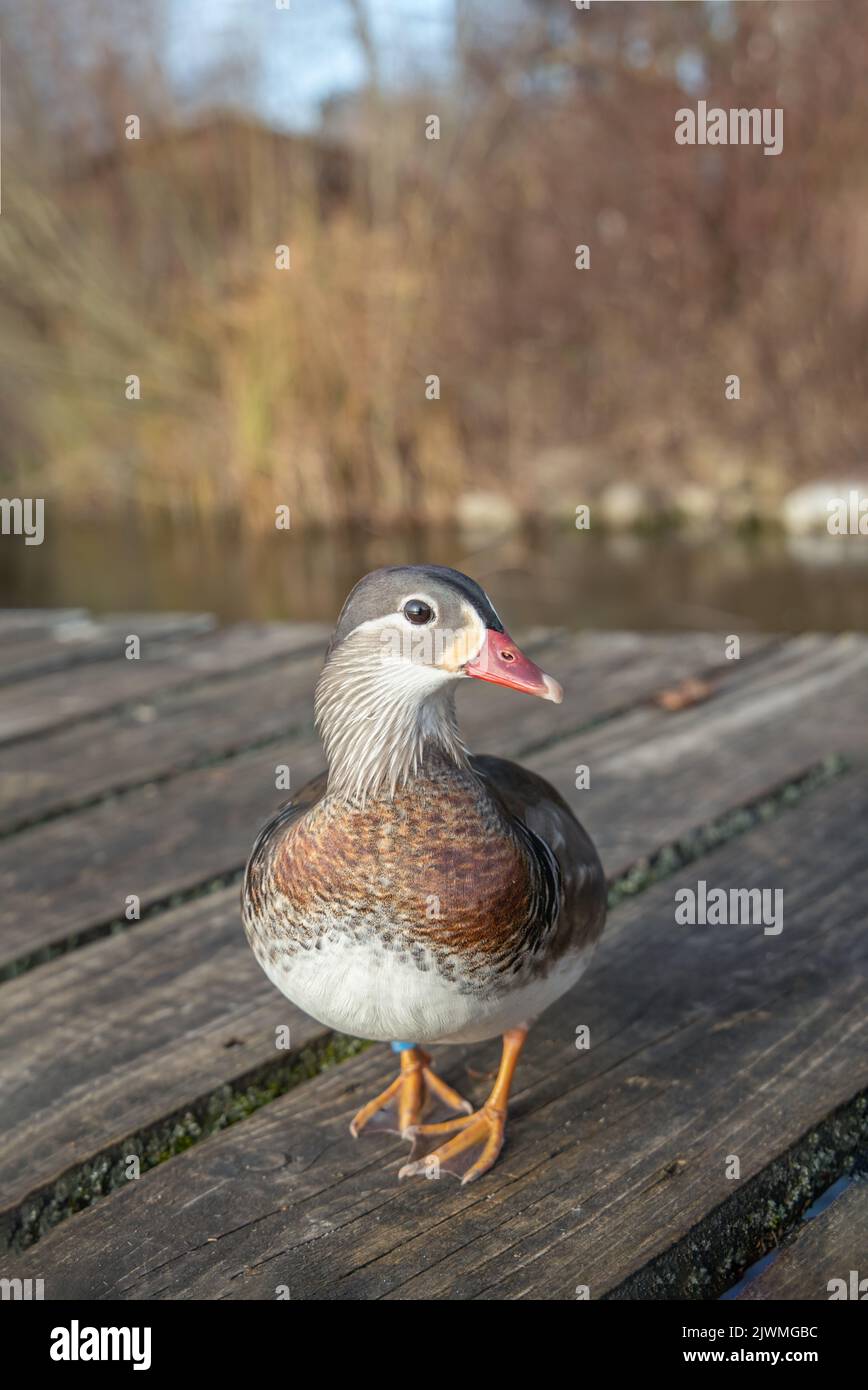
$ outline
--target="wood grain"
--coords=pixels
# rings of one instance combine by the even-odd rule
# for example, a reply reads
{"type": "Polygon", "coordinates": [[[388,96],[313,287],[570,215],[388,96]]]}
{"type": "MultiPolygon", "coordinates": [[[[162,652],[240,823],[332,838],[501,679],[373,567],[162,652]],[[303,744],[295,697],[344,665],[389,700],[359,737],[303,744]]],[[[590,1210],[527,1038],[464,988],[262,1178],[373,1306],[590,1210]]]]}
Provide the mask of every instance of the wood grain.
{"type": "MultiPolygon", "coordinates": [[[[0,1177],[6,1213],[31,1193],[55,1184],[63,1173],[113,1146],[120,1138],[158,1123],[171,1107],[193,1105],[204,1094],[274,1060],[274,1027],[287,1016],[283,1002],[256,966],[239,929],[238,889],[230,889],[158,915],[155,919],[44,966],[5,986],[0,1052],[17,1060],[3,1106],[7,1127],[0,1177]],[[116,1046],[112,1018],[134,1039],[130,1050],[116,1046]],[[81,1044],[72,1060],[64,1041],[74,1032],[81,1044]],[[241,1040],[227,1051],[223,1039],[227,1027],[241,1040]],[[154,1017],[163,1020],[166,1031],[154,1028],[154,1017]],[[229,994],[220,985],[222,979],[232,982],[229,994]],[[159,1065],[151,1066],[151,1048],[159,1065]]],[[[578,645],[586,689],[599,707],[627,688],[613,677],[616,669],[628,669],[633,682],[641,678],[646,696],[661,676],[660,663],[670,660],[670,642],[618,634],[617,641],[604,646],[596,636],[578,645]]],[[[689,645],[681,660],[706,661],[714,656],[713,640],[689,645]]],[[[616,825],[629,808],[616,798],[609,805],[616,825]]],[[[515,716],[523,706],[506,695],[505,710],[515,716]]],[[[504,739],[515,736],[502,718],[497,724],[504,739]]],[[[309,1024],[303,1042],[324,1034],[309,1024]]],[[[540,655],[553,648],[547,639],[533,649],[540,655]]],[[[554,648],[562,666],[572,655],[554,648]]],[[[646,849],[658,847],[652,830],[646,849]]],[[[524,721],[521,736],[535,730],[524,721]]],[[[298,670],[303,679],[309,668],[302,662],[298,670]]],[[[487,702],[482,698],[475,702],[481,713],[487,702]]]]}
{"type": "Polygon", "coordinates": [[[61,625],[82,622],[89,616],[84,608],[49,609],[35,608],[8,609],[0,609],[0,638],[4,643],[41,636],[50,636],[53,630],[61,625]]]}
{"type": "MultiPolygon", "coordinates": [[[[103,711],[153,701],[170,692],[185,689],[296,652],[322,653],[329,633],[325,626],[312,624],[240,624],[232,628],[146,643],[140,661],[127,661],[115,646],[112,660],[77,667],[74,680],[63,670],[0,686],[0,744],[57,731],[61,736],[69,723],[93,719],[103,711]]],[[[0,749],[0,756],[5,756],[9,749],[0,749]]]]}
{"type": "Polygon", "coordinates": [[[3,644],[0,682],[6,683],[61,669],[67,670],[81,664],[111,660],[123,655],[124,644],[129,634],[139,635],[143,647],[170,637],[189,636],[211,630],[216,622],[210,614],[173,614],[129,613],[102,618],[82,617],[66,618],[46,632],[38,632],[3,644]]]}
{"type": "Polygon", "coordinates": [[[152,1130],[169,1116],[195,1111],[223,1085],[236,1085],[268,1064],[286,1063],[328,1031],[301,1013],[271,987],[242,938],[237,888],[204,898],[142,925],[136,933],[125,933],[63,957],[4,986],[0,1054],[8,1061],[0,1075],[0,1111],[4,1120],[0,1148],[0,1232],[9,1233],[13,1210],[97,1155],[116,1152],[122,1141],[152,1130]],[[279,1050],[278,1026],[290,1028],[291,1052],[279,1050]]]}
{"type": "MultiPolygon", "coordinates": [[[[527,754],[537,744],[540,710],[553,711],[551,729],[576,727],[593,720],[599,709],[588,689],[565,714],[545,702],[521,699],[510,692],[470,691],[462,722],[472,748],[523,760],[549,778],[591,828],[609,870],[616,871],[641,855],[800,770],[830,750],[830,724],[836,738],[865,739],[861,694],[868,665],[868,641],[843,646],[819,639],[803,648],[796,642],[745,663],[731,663],[719,677],[717,696],[703,706],[670,715],[649,702],[661,673],[649,666],[644,708],[588,732],[567,733],[551,747],[527,754]],[[579,762],[592,766],[592,791],[576,791],[574,770],[579,762]]],[[[286,796],[275,788],[275,767],[289,765],[293,787],[299,787],[322,766],[319,745],[310,734],[278,741],[259,752],[192,772],[18,834],[0,844],[0,967],[121,918],[127,895],[136,894],[144,908],[242,865],[258,828],[286,796]]],[[[620,691],[616,671],[598,687],[602,699],[623,706],[627,689],[638,699],[632,668],[624,667],[620,691]]],[[[300,727],[310,727],[311,703],[302,701],[294,713],[300,727]]]]}
{"type": "Polygon", "coordinates": [[[166,778],[204,762],[232,755],[262,741],[290,734],[294,719],[302,718],[302,734],[311,737],[309,695],[322,662],[319,651],[315,656],[295,654],[257,669],[198,684],[191,689],[164,694],[161,699],[144,699],[82,725],[64,726],[0,750],[0,833],[19,826],[22,822],[75,808],[107,793],[166,778]]]}
{"type": "MultiPolygon", "coordinates": [[[[273,1298],[278,1285],[288,1285],[293,1299],[573,1299],[582,1284],[598,1299],[701,1228],[700,1223],[838,1107],[868,1087],[868,940],[863,927],[868,883],[868,781],[853,773],[750,836],[725,846],[673,882],[659,885],[620,911],[587,978],[540,1021],[521,1060],[507,1148],[498,1166],[478,1184],[463,1190],[450,1179],[396,1183],[395,1168],[406,1148],[383,1137],[354,1142],[345,1128],[356,1105],[383,1082],[390,1065],[385,1048],[372,1050],[295,1090],[225,1134],[209,1139],[65,1223],[3,1272],[46,1278],[46,1298],[273,1298]],[[674,921],[674,891],[701,878],[716,886],[782,888],[785,928],[775,937],[754,926],[680,927],[674,921]],[[576,1051],[574,1034],[581,1023],[590,1027],[591,1050],[576,1051]],[[726,1177],[731,1154],[741,1161],[739,1181],[726,1177]]],[[[497,1049],[487,1046],[441,1050],[440,1064],[446,1078],[481,1099],[497,1049]]],[[[722,1220],[723,1247],[694,1246],[688,1273],[669,1296],[690,1296],[709,1268],[724,1278],[739,1255],[739,1235],[722,1220]]]]}
{"type": "MultiPolygon", "coordinates": [[[[156,698],[143,695],[90,720],[86,729],[66,722],[0,751],[0,833],[37,817],[73,808],[109,791],[175,773],[200,763],[285,734],[301,719],[300,732],[312,737],[310,695],[320,670],[325,637],[316,632],[314,651],[286,641],[295,628],[276,627],[224,635],[219,648],[224,678],[156,692],[156,698]],[[283,661],[274,658],[286,649],[289,653],[283,661]]],[[[673,637],[643,637],[627,633],[605,638],[593,633],[576,641],[539,634],[528,645],[539,661],[548,661],[581,690],[582,705],[594,719],[613,713],[615,700],[627,701],[650,692],[673,671],[710,668],[722,661],[720,639],[701,634],[673,637]]],[[[515,721],[522,714],[525,742],[548,741],[572,729],[576,720],[575,704],[557,709],[524,701],[518,709],[508,692],[491,692],[491,717],[515,721]]],[[[216,674],[216,662],[204,669],[203,641],[193,648],[198,670],[216,674]]],[[[760,651],[766,644],[754,638],[750,651],[760,651]]]]}

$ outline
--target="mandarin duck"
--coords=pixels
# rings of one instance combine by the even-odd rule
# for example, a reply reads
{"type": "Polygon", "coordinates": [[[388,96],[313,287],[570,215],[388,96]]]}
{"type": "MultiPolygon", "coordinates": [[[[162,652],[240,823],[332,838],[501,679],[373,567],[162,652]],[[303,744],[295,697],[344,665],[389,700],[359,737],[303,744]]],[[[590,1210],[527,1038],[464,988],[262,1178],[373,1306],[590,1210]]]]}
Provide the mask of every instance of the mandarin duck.
{"type": "Polygon", "coordinates": [[[453,569],[428,565],[388,567],[367,575],[350,593],[339,616],[315,694],[316,719],[329,770],[305,786],[260,832],[247,865],[242,894],[244,926],[252,950],[269,979],[294,1003],[325,1026],[360,1038],[389,1042],[397,1055],[397,1078],[355,1115],[350,1132],[390,1128],[415,1145],[399,1176],[454,1174],[467,1184],[491,1168],[503,1145],[508,1096],[518,1058],[532,1021],[579,979],[604,928],[606,882],[595,846],[562,797],[541,777],[500,757],[470,755],[455,719],[456,683],[472,677],[560,703],[562,688],[517,648],[480,585],[453,569]],[[443,1043],[470,1043],[502,1037],[501,1063],[486,1103],[475,1110],[437,1074],[425,1047],[443,1043]],[[453,1113],[443,1121],[424,1123],[433,1106],[453,1113]]]}

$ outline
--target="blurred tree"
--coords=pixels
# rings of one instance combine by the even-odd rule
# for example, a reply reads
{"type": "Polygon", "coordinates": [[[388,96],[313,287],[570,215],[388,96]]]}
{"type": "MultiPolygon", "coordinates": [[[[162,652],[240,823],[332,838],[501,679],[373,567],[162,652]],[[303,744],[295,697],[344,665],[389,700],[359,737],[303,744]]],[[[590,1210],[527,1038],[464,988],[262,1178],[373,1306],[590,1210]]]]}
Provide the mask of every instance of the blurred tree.
{"type": "Polygon", "coordinates": [[[241,510],[254,526],[271,514],[276,493],[302,522],[450,516],[466,490],[499,490],[524,511],[564,512],[619,478],[641,483],[651,504],[677,510],[702,487],[724,515],[773,514],[794,481],[862,463],[868,442],[868,279],[866,166],[868,9],[856,0],[594,4],[585,12],[558,0],[443,0],[436,63],[418,60],[430,8],[407,2],[390,24],[369,0],[329,0],[313,11],[202,32],[187,23],[184,77],[172,60],[175,7],[124,0],[0,0],[4,63],[4,213],[0,223],[0,410],[2,478],[39,477],[74,506],[241,510]],[[314,61],[335,44],[335,87],[320,129],[303,136],[275,132],[256,117],[271,49],[314,61]],[[771,159],[755,147],[676,146],[674,112],[701,99],[717,105],[784,108],[784,153],[771,159]],[[135,369],[144,387],[135,412],[125,407],[117,381],[135,369]],[[292,243],[292,272],[276,277],[273,246],[292,243]],[[122,123],[132,110],[148,137],[127,142],[122,123]],[[725,399],[724,377],[741,376],[741,400],[725,399]],[[441,139],[425,140],[425,117],[439,114],[441,139]],[[423,382],[437,373],[441,399],[426,402],[423,382]],[[576,270],[576,245],[590,247],[590,269],[576,270]],[[354,84],[336,78],[352,51],[354,84]]]}

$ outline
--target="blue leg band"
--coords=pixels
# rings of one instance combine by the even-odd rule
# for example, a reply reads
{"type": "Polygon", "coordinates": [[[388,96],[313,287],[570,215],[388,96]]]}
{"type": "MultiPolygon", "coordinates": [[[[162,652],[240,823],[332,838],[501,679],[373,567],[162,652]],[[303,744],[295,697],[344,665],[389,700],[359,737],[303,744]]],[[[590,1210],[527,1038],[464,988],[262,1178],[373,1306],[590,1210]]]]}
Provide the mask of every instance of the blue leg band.
{"type": "Polygon", "coordinates": [[[398,1053],[414,1048],[417,1044],[409,1042],[405,1042],[393,1041],[390,1045],[392,1051],[398,1053]]]}

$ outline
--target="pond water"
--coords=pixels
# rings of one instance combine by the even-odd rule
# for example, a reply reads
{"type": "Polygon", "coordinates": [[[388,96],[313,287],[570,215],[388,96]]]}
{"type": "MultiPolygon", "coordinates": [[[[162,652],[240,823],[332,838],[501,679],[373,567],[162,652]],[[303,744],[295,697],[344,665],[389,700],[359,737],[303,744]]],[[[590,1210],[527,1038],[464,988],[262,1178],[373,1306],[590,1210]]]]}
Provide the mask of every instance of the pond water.
{"type": "Polygon", "coordinates": [[[27,547],[21,537],[4,537],[0,549],[0,602],[4,606],[82,606],[95,611],[208,610],[224,621],[276,619],[333,621],[350,587],[364,572],[384,564],[428,561],[453,565],[476,577],[489,591],[509,627],[556,623],[570,628],[697,629],[736,631],[868,630],[868,537],[822,537],[808,539],[768,536],[604,535],[565,529],[470,537],[456,531],[375,533],[361,528],[339,533],[276,532],[257,538],[228,525],[219,528],[68,521],[47,534],[43,545],[27,547]]]}

